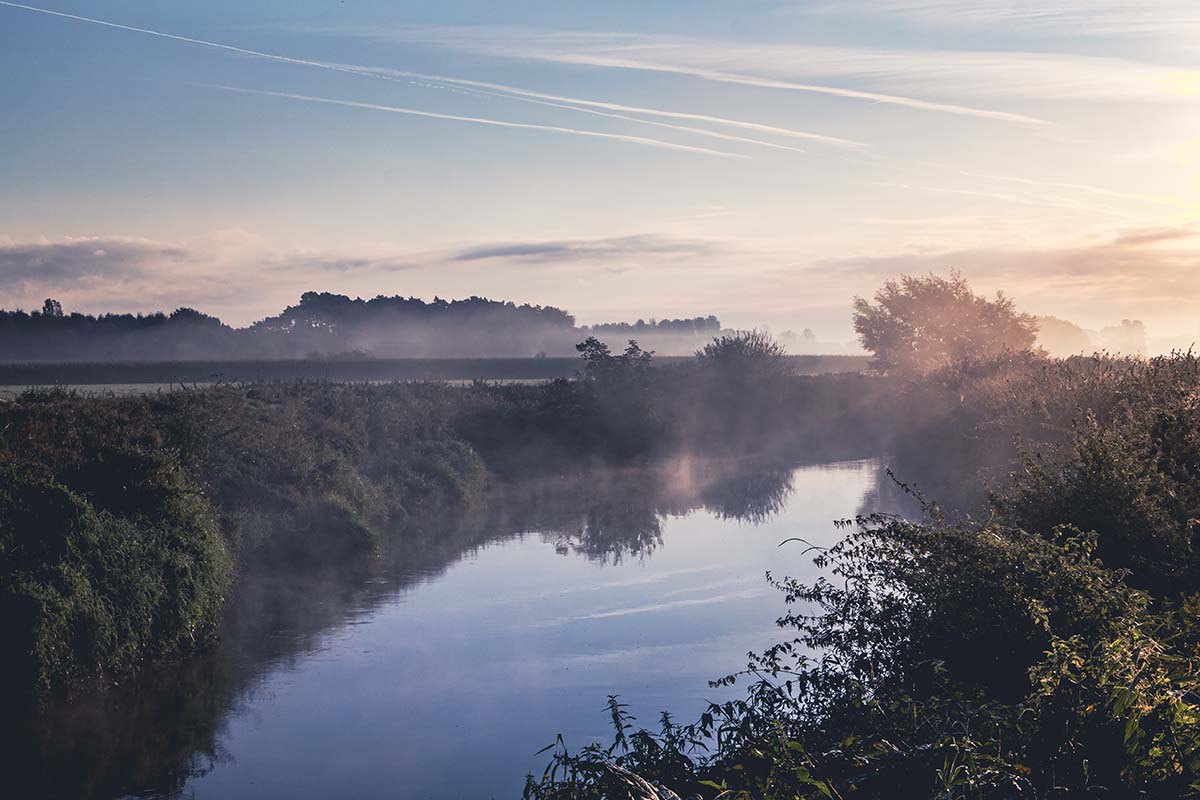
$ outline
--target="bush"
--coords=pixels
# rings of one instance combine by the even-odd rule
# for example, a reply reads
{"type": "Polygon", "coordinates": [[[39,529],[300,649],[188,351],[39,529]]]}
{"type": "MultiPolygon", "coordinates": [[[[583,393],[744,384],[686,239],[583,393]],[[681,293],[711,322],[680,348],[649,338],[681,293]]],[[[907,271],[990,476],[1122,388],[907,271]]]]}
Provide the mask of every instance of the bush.
{"type": "Polygon", "coordinates": [[[1151,610],[1148,596],[1129,587],[1093,557],[1094,537],[1064,528],[1043,536],[998,526],[916,525],[896,518],[860,519],[860,528],[816,560],[833,574],[808,586],[789,579],[777,583],[795,609],[779,621],[790,632],[784,642],[753,658],[747,671],[716,682],[728,685],[744,677],[751,680],[744,699],[714,705],[693,725],[677,726],[666,719],[658,732],[636,731],[615,699],[615,742],[570,753],[560,740],[546,774],[529,780],[526,795],[535,798],[612,798],[633,796],[630,786],[657,787],[658,796],[745,797],[763,798],[896,797],[1069,797],[1103,789],[1114,796],[1179,797],[1200,777],[1200,679],[1190,665],[1197,659],[1194,621],[1180,624],[1196,607],[1163,615],[1151,610]]]}
{"type": "Polygon", "coordinates": [[[230,575],[230,564],[211,509],[170,458],[127,451],[108,451],[80,459],[71,474],[54,475],[42,466],[0,460],[0,621],[7,654],[3,665],[6,689],[22,695],[31,687],[43,689],[82,678],[96,671],[122,671],[146,659],[183,654],[204,643],[213,634],[230,575]]]}

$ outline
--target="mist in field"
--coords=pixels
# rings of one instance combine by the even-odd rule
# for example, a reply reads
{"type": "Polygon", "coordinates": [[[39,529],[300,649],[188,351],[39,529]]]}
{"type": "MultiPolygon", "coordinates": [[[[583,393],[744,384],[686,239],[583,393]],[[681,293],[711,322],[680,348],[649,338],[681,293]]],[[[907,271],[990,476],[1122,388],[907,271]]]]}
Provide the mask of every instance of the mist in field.
{"type": "Polygon", "coordinates": [[[321,358],[361,359],[379,358],[463,358],[575,356],[575,345],[590,334],[620,347],[633,337],[661,355],[689,355],[723,330],[716,316],[578,326],[571,314],[554,307],[517,304],[474,297],[462,300],[379,297],[368,300],[312,291],[303,295],[299,303],[242,329],[228,326],[215,317],[188,307],[168,313],[91,315],[65,312],[60,302],[49,298],[37,311],[0,310],[0,359],[7,361],[35,360],[54,361],[223,360],[321,358]]]}

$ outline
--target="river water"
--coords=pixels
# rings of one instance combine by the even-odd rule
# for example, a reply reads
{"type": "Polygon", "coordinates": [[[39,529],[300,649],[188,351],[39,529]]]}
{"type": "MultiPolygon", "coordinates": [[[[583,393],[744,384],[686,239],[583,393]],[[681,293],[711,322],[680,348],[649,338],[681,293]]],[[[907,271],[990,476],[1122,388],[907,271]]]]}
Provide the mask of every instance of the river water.
{"type": "Polygon", "coordinates": [[[653,727],[664,708],[678,721],[691,722],[710,700],[728,699],[741,689],[711,689],[707,682],[745,666],[747,652],[764,649],[781,636],[773,621],[785,610],[782,595],[766,583],[765,572],[816,577],[802,544],[779,545],[792,536],[827,545],[839,537],[832,520],[894,507],[876,461],[857,461],[793,467],[671,465],[667,470],[529,487],[505,495],[454,527],[401,541],[373,563],[297,579],[296,575],[244,575],[225,621],[222,644],[205,656],[51,708],[7,750],[16,762],[8,773],[36,785],[43,796],[243,798],[516,798],[527,772],[542,770],[547,756],[534,754],[561,733],[571,749],[611,736],[604,708],[608,694],[617,694],[641,723],[653,727]]]}

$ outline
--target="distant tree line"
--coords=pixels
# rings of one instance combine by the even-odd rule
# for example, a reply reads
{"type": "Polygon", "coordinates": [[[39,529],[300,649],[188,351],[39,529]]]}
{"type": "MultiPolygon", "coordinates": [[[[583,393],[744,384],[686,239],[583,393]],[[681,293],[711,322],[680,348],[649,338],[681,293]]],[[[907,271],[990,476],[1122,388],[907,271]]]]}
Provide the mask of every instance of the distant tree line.
{"type": "Polygon", "coordinates": [[[720,332],[721,326],[719,319],[714,315],[684,319],[648,320],[639,319],[634,323],[604,323],[583,327],[594,334],[623,334],[667,333],[706,336],[714,336],[720,332]]]}
{"type": "Polygon", "coordinates": [[[169,314],[99,314],[65,313],[60,302],[48,298],[40,311],[0,311],[0,361],[49,360],[79,361],[225,359],[332,357],[511,357],[573,354],[575,344],[590,334],[617,344],[635,336],[663,352],[690,353],[722,330],[715,316],[577,327],[574,316],[556,307],[499,301],[480,297],[451,300],[382,295],[366,300],[333,293],[305,292],[296,304],[244,328],[230,327],[217,318],[191,308],[180,308],[169,314]]]}

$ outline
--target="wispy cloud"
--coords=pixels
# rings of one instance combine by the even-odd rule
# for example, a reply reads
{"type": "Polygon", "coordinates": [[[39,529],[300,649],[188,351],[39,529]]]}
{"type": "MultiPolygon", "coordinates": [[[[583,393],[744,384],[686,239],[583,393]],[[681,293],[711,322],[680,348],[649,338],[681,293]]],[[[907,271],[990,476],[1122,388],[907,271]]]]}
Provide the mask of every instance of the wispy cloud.
{"type": "MultiPolygon", "coordinates": [[[[497,55],[613,67],[682,73],[714,81],[819,93],[881,103],[887,103],[925,110],[982,117],[1033,125],[1049,124],[1042,120],[1016,113],[942,103],[833,86],[820,86],[718,70],[694,58],[697,49],[714,48],[721,62],[731,62],[729,46],[713,42],[678,40],[646,40],[641,37],[559,34],[549,34],[552,47],[546,48],[547,38],[535,33],[523,32],[529,41],[507,43],[486,28],[433,29],[409,27],[392,31],[386,37],[424,43],[436,42],[497,55]],[[572,42],[588,45],[590,49],[564,49],[563,44],[572,42]],[[680,62],[646,60],[647,55],[653,58],[681,58],[680,62]]],[[[0,5],[95,25],[172,40],[259,58],[359,75],[379,75],[381,70],[287,56],[22,4],[0,0],[0,5]]],[[[681,112],[665,112],[616,104],[577,100],[578,104],[679,117],[767,129],[773,127],[681,112]]],[[[494,84],[489,88],[546,100],[569,101],[567,97],[540,94],[494,84]]],[[[829,51],[833,48],[790,48],[787,52],[794,57],[798,50],[829,51]]],[[[763,48],[744,45],[742,52],[747,55],[763,48]]],[[[755,56],[753,65],[762,66],[764,60],[755,56]]],[[[419,76],[449,82],[445,77],[419,76]]],[[[380,36],[373,28],[367,35],[380,36]]],[[[767,47],[771,51],[779,51],[779,47],[767,47]]]]}
{"type": "Polygon", "coordinates": [[[1184,239],[1192,239],[1200,235],[1200,229],[1192,227],[1174,227],[1170,228],[1155,228],[1125,232],[1114,240],[1113,245],[1121,247],[1137,247],[1177,241],[1184,239]]]}
{"type": "MultiPolygon", "coordinates": [[[[806,152],[801,148],[763,140],[729,134],[702,128],[644,119],[638,117],[574,105],[569,102],[558,102],[540,99],[524,94],[502,92],[469,87],[480,82],[451,80],[441,82],[444,86],[429,84],[437,88],[447,88],[473,95],[493,97],[608,118],[722,140],[799,153],[806,152]]],[[[375,69],[368,71],[386,78],[386,72],[393,72],[403,76],[405,72],[375,69]]]]}
{"type": "Polygon", "coordinates": [[[1135,3],[1124,0],[1043,0],[1021,3],[1010,0],[841,0],[835,4],[830,2],[804,6],[803,13],[850,14],[869,15],[873,18],[892,17],[926,26],[950,26],[994,29],[998,27],[1031,32],[1068,33],[1073,35],[1154,34],[1158,33],[1177,34],[1200,30],[1200,15],[1193,0],[1145,0],[1135,3]]]}
{"type": "Polygon", "coordinates": [[[1189,209],[1195,207],[1181,200],[1163,196],[1118,191],[1107,188],[1073,182],[1054,181],[997,175],[958,169],[954,171],[963,176],[987,180],[1027,186],[1070,190],[1098,196],[1139,202],[1181,209],[1189,209]]]}
{"type": "Polygon", "coordinates": [[[551,125],[507,121],[481,117],[441,113],[403,107],[291,93],[219,85],[211,87],[238,93],[289,99],[307,102],[444,120],[515,129],[535,130],[563,134],[604,139],[723,158],[742,159],[749,158],[743,154],[646,137],[551,125]]]}
{"type": "Polygon", "coordinates": [[[403,42],[433,44],[491,56],[683,74],[707,80],[769,88],[819,93],[918,109],[1040,126],[1051,124],[1046,120],[1010,110],[931,100],[926,98],[1059,99],[1086,100],[1162,101],[1200,98],[1200,70],[1164,66],[1123,59],[1036,52],[953,50],[921,50],[781,44],[618,33],[591,33],[498,27],[410,27],[356,31],[358,35],[403,42]],[[809,83],[814,79],[858,81],[871,89],[809,83]]]}
{"type": "Polygon", "coordinates": [[[885,77],[884,70],[867,62],[887,60],[889,54],[899,67],[902,59],[928,57],[934,54],[807,46],[789,46],[616,33],[610,34],[536,30],[523,28],[406,26],[395,28],[345,31],[353,35],[416,44],[433,44],[491,56],[611,68],[679,74],[717,82],[821,94],[935,112],[978,117],[1033,126],[1047,126],[1051,122],[1016,112],[928,100],[922,98],[839,86],[799,82],[798,77],[885,77]]]}
{"type": "Polygon", "coordinates": [[[0,6],[8,7],[109,28],[167,39],[248,56],[273,60],[291,64],[322,68],[352,73],[352,69],[317,61],[280,55],[179,35],[58,11],[1,0],[0,6]]]}
{"type": "MultiPolygon", "coordinates": [[[[438,76],[385,68],[359,66],[292,57],[83,16],[0,0],[0,5],[123,31],[141,34],[278,62],[322,69],[363,77],[391,79],[401,78],[433,81],[467,87],[480,94],[492,93],[512,100],[559,108],[728,141],[787,151],[804,152],[802,148],[697,127],[652,121],[613,112],[621,111],[646,115],[708,122],[858,149],[862,143],[825,135],[708,115],[652,109],[535,92],[516,87],[445,76],[438,76]]],[[[616,138],[610,135],[552,126],[539,126],[506,123],[504,127],[523,127],[616,138]]],[[[485,122],[481,119],[442,115],[444,119],[485,122]]],[[[629,136],[622,139],[647,143],[657,141],[643,137],[629,136]]],[[[682,146],[678,148],[713,154],[717,151],[682,146]]],[[[406,109],[403,113],[438,116],[432,113],[406,109]]]]}
{"type": "Polygon", "coordinates": [[[240,230],[169,242],[114,236],[84,237],[23,242],[0,235],[0,307],[39,305],[46,296],[56,297],[70,308],[100,311],[137,309],[147,311],[195,304],[240,325],[273,312],[309,289],[368,294],[396,291],[395,278],[401,272],[408,291],[455,296],[466,285],[471,293],[546,303],[561,295],[562,284],[581,286],[580,280],[616,281],[615,273],[637,269],[644,279],[678,280],[681,268],[694,275],[698,264],[710,265],[740,256],[739,246],[725,240],[681,237],[657,232],[586,238],[548,238],[517,241],[480,241],[422,249],[393,242],[368,242],[316,247],[284,245],[240,230]]]}
{"type": "Polygon", "coordinates": [[[407,254],[362,255],[341,253],[316,253],[302,250],[293,252],[273,253],[263,256],[259,263],[268,272],[296,275],[334,273],[359,273],[364,272],[387,273],[415,269],[422,265],[407,254]]]}
{"type": "Polygon", "coordinates": [[[1138,218],[1118,209],[1082,203],[1068,198],[1045,196],[1035,196],[962,188],[880,181],[872,181],[873,185],[882,187],[978,198],[1028,206],[1043,207],[1085,212],[1129,220],[1134,220],[1138,218]]]}
{"type": "MultiPolygon", "coordinates": [[[[588,109],[595,109],[701,122],[750,130],[761,133],[805,140],[843,148],[862,149],[868,145],[854,140],[790,128],[718,116],[645,107],[539,92],[509,85],[385,68],[340,64],[354,71],[398,79],[420,80],[474,89],[491,96],[502,96],[511,99],[541,102],[552,107],[567,108],[582,112],[588,109]]],[[[782,147],[774,143],[736,137],[720,137],[772,147],[782,147]]],[[[664,126],[713,136],[713,131],[688,127],[664,126]]],[[[655,124],[648,121],[624,116],[615,117],[645,124],[655,124]]]]}
{"type": "Polygon", "coordinates": [[[167,266],[189,260],[192,256],[186,249],[145,239],[117,237],[69,238],[63,240],[19,243],[0,238],[0,286],[10,289],[21,284],[34,282],[42,286],[53,287],[81,279],[98,278],[117,280],[145,274],[151,268],[167,266]]]}
{"type": "Polygon", "coordinates": [[[671,255],[687,256],[710,255],[723,249],[720,243],[706,240],[688,239],[646,234],[629,236],[587,239],[537,241],[491,244],[468,248],[449,255],[448,260],[461,262],[500,259],[537,263],[548,262],[566,262],[671,255]]]}
{"type": "Polygon", "coordinates": [[[1193,241],[1200,231],[1190,227],[1131,229],[1101,241],[1053,247],[1031,248],[989,248],[901,254],[881,257],[830,259],[819,262],[818,267],[827,272],[845,275],[866,275],[878,278],[960,269],[968,276],[1003,288],[1019,297],[1051,299],[1057,304],[1072,310],[1083,308],[1089,316],[1102,307],[1107,314],[1118,313],[1122,305],[1139,309],[1158,308],[1158,317],[1181,316],[1194,320],[1188,310],[1200,297],[1200,243],[1193,241]]]}

